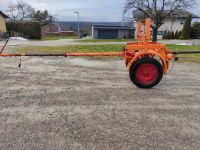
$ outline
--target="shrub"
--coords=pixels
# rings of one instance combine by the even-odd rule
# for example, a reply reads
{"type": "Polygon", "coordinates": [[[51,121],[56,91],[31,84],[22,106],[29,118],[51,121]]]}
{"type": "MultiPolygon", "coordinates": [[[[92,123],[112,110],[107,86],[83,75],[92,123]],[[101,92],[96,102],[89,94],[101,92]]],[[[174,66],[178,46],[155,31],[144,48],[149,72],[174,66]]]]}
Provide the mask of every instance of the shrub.
{"type": "Polygon", "coordinates": [[[200,38],[200,23],[196,22],[192,25],[190,35],[191,38],[200,38]]]}
{"type": "Polygon", "coordinates": [[[170,39],[175,39],[175,35],[173,31],[170,33],[170,39]]]}
{"type": "Polygon", "coordinates": [[[174,32],[166,31],[167,32],[163,35],[163,39],[175,39],[175,33],[174,32]]]}
{"type": "Polygon", "coordinates": [[[7,31],[12,35],[18,33],[18,35],[20,35],[26,38],[35,39],[41,39],[41,25],[39,23],[35,22],[7,22],[6,25],[7,27],[7,31]]]}
{"type": "Polygon", "coordinates": [[[179,32],[178,29],[175,33],[175,39],[179,39],[179,32]]]}
{"type": "Polygon", "coordinates": [[[182,33],[182,31],[179,31],[178,36],[180,40],[180,37],[182,33]]]}

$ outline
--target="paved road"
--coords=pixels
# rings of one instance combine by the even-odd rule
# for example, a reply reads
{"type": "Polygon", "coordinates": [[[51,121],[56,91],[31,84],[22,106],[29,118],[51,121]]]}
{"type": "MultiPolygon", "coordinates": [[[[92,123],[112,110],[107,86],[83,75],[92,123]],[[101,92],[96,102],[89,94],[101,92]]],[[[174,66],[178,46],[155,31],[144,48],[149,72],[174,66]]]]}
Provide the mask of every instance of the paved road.
{"type": "MultiPolygon", "coordinates": [[[[127,42],[80,42],[76,40],[72,39],[60,39],[62,40],[45,41],[24,41],[10,40],[8,44],[8,46],[57,46],[74,45],[97,45],[114,44],[124,44],[127,42]]],[[[189,45],[191,44],[196,45],[200,45],[200,40],[163,40],[160,42],[167,44],[184,44],[189,45]]],[[[1,46],[5,43],[1,41],[0,42],[0,46],[1,46]]]]}
{"type": "Polygon", "coordinates": [[[102,61],[81,59],[65,59],[61,61],[61,58],[35,58],[23,63],[21,69],[17,69],[18,61],[14,59],[1,58],[0,75],[0,150],[6,149],[19,150],[25,149],[50,150],[64,150],[68,149],[77,150],[86,150],[91,149],[104,150],[122,150],[145,149],[154,150],[156,149],[197,150],[200,146],[200,69],[199,64],[186,63],[176,64],[170,74],[164,78],[162,82],[154,89],[146,90],[139,89],[132,85],[129,79],[127,71],[123,62],[119,60],[102,61]]]}

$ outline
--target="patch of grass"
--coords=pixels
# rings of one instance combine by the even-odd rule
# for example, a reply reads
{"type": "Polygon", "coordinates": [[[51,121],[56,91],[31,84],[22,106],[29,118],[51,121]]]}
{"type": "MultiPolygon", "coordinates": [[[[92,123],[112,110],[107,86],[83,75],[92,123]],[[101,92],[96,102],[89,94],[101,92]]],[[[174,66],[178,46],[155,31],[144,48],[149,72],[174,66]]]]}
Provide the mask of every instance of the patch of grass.
{"type": "Polygon", "coordinates": [[[167,48],[173,51],[177,51],[175,50],[180,51],[185,51],[196,50],[200,50],[200,46],[196,46],[182,45],[167,45],[167,48]]]}
{"type": "MultiPolygon", "coordinates": [[[[70,45],[66,46],[51,47],[45,46],[37,46],[21,47],[14,50],[12,50],[12,52],[17,53],[56,53],[73,52],[81,52],[85,53],[90,52],[118,52],[122,51],[123,47],[123,45],[70,45]]],[[[86,57],[89,58],[94,59],[109,60],[112,58],[108,57],[86,57]]],[[[114,57],[113,59],[115,59],[114,57]]]]}
{"type": "Polygon", "coordinates": [[[46,36],[42,37],[41,41],[49,41],[54,40],[67,39],[78,39],[78,36],[46,36]]]}
{"type": "Polygon", "coordinates": [[[123,45],[69,45],[67,46],[59,46],[55,47],[43,46],[37,46],[21,47],[14,50],[14,52],[29,53],[50,53],[67,52],[118,52],[122,51],[123,47],[123,45]]]}
{"type": "MultiPolygon", "coordinates": [[[[118,52],[122,51],[123,47],[123,45],[111,45],[108,44],[104,45],[75,45],[61,46],[55,47],[43,46],[39,46],[21,47],[16,49],[12,52],[27,53],[53,53],[72,52],[84,52],[82,53],[91,52],[118,52]]],[[[200,50],[200,46],[185,46],[171,45],[167,45],[167,47],[169,50],[176,51],[200,50]]],[[[183,61],[196,62],[200,62],[200,54],[188,54],[186,55],[178,55],[178,57],[182,58],[179,60],[183,61]]]]}
{"type": "MultiPolygon", "coordinates": [[[[167,48],[172,51],[192,51],[196,50],[200,51],[200,46],[195,46],[179,45],[167,45],[167,48]]],[[[177,55],[180,59],[181,62],[189,61],[190,62],[196,62],[200,63],[200,54],[183,54],[181,55],[177,55]]]]}
{"type": "Polygon", "coordinates": [[[92,39],[90,40],[79,40],[76,42],[83,42],[88,43],[86,42],[90,43],[89,42],[93,43],[104,42],[123,42],[136,41],[133,39],[92,39]]]}

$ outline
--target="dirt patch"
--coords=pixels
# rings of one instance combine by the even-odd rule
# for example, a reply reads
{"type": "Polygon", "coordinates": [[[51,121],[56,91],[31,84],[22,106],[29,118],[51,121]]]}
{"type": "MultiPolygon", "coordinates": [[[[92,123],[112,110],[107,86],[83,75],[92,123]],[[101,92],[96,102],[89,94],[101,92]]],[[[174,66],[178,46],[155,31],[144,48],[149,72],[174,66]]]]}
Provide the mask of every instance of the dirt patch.
{"type": "Polygon", "coordinates": [[[1,58],[0,75],[0,149],[64,149],[114,149],[198,149],[200,146],[200,76],[200,69],[199,64],[186,63],[176,64],[169,75],[165,77],[159,85],[153,89],[146,90],[138,89],[130,82],[127,70],[122,60],[113,60],[109,61],[101,60],[72,59],[50,58],[35,58],[23,63],[21,69],[17,68],[19,60],[14,59],[1,58]]]}

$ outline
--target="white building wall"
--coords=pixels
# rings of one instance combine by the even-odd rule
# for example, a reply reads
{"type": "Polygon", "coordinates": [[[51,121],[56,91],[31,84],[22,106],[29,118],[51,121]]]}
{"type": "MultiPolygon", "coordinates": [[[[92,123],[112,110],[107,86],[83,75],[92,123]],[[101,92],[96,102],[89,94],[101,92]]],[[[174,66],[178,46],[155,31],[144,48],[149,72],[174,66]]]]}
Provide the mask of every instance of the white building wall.
{"type": "MultiPolygon", "coordinates": [[[[185,20],[177,19],[173,21],[171,20],[166,20],[164,24],[158,29],[158,39],[162,39],[162,34],[161,36],[160,32],[164,31],[162,32],[167,31],[174,31],[172,32],[180,31],[182,30],[185,22],[185,20]]],[[[138,32],[137,27],[137,22],[135,22],[135,28],[136,26],[135,31],[135,39],[137,39],[137,30],[138,32]]],[[[143,33],[145,30],[143,26],[143,28],[143,33]]]]}
{"type": "Polygon", "coordinates": [[[7,32],[6,27],[5,21],[6,21],[4,17],[1,15],[0,16],[0,32],[5,33],[3,32],[7,32]]]}
{"type": "Polygon", "coordinates": [[[123,39],[125,35],[127,38],[129,34],[129,31],[127,30],[119,30],[118,33],[118,39],[123,39]]]}
{"type": "Polygon", "coordinates": [[[93,39],[98,39],[98,31],[93,28],[95,27],[92,27],[92,35],[93,39]]]}
{"type": "Polygon", "coordinates": [[[184,24],[184,20],[177,20],[179,19],[172,21],[171,20],[167,20],[159,29],[159,31],[174,31],[172,32],[181,31],[183,28],[184,24]]]}

